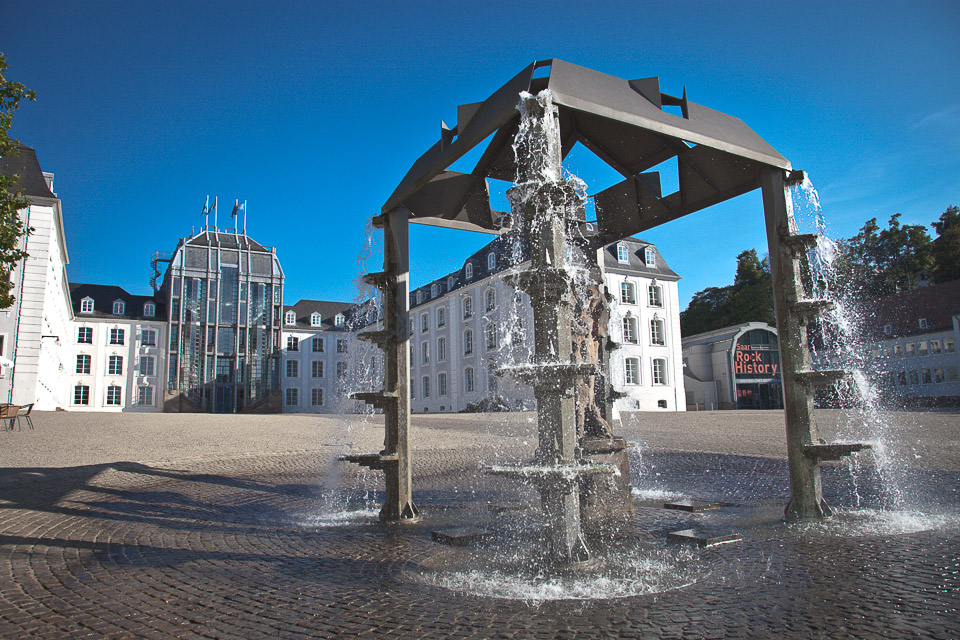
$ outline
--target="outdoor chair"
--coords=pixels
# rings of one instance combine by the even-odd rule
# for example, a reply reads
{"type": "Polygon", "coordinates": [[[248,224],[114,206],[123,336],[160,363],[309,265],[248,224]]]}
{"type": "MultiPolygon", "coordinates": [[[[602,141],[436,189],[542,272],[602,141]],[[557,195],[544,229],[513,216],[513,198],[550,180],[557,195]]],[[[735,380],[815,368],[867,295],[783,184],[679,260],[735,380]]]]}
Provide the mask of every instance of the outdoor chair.
{"type": "MultiPolygon", "coordinates": [[[[25,419],[30,429],[33,430],[34,426],[30,415],[35,404],[31,403],[26,405],[21,406],[16,413],[17,425],[22,430],[20,422],[21,419],[25,419]]],[[[11,424],[11,430],[12,428],[12,422],[11,424]]]]}
{"type": "Polygon", "coordinates": [[[19,412],[20,406],[6,403],[2,403],[0,406],[0,424],[2,424],[4,430],[13,430],[13,426],[19,412]]]}

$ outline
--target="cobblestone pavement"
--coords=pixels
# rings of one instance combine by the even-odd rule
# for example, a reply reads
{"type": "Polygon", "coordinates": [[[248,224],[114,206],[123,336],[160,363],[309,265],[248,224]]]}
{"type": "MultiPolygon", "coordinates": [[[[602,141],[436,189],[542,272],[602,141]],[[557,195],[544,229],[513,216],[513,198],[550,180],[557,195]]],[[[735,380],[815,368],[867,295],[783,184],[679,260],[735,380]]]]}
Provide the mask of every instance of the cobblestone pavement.
{"type": "MultiPolygon", "coordinates": [[[[464,570],[463,553],[431,541],[431,531],[465,525],[485,527],[496,534],[475,556],[482,560],[535,547],[536,500],[529,489],[481,473],[477,461],[521,460],[534,444],[523,433],[496,430],[469,434],[468,424],[441,434],[415,453],[415,496],[424,516],[416,525],[381,525],[374,514],[383,477],[333,462],[334,450],[192,456],[160,462],[107,462],[68,467],[6,466],[0,475],[0,638],[644,638],[837,638],[960,638],[960,472],[910,468],[897,475],[898,492],[890,489],[891,474],[870,464],[825,468],[825,496],[840,513],[830,523],[786,526],[781,517],[788,491],[783,459],[634,447],[630,452],[636,497],[635,530],[627,543],[638,583],[649,570],[636,558],[666,561],[670,590],[616,598],[548,600],[542,591],[525,600],[492,597],[482,562],[456,589],[435,586],[437,576],[464,570]],[[665,543],[666,532],[693,527],[742,534],[743,541],[700,550],[665,543]],[[675,496],[722,502],[722,509],[701,514],[664,510],[661,503],[675,496]]],[[[587,568],[585,582],[604,589],[603,571],[587,568]]]]}

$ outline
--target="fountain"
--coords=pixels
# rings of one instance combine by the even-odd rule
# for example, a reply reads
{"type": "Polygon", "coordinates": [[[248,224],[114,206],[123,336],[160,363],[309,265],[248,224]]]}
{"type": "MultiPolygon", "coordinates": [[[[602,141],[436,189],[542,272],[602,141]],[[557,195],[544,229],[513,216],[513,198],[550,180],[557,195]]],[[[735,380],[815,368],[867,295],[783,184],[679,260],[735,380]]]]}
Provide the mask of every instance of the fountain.
{"type": "MultiPolygon", "coordinates": [[[[740,120],[681,98],[661,92],[658,78],[624,80],[555,59],[532,63],[483,102],[458,106],[456,127],[441,124],[440,139],[414,163],[374,221],[385,230],[384,270],[366,277],[384,292],[384,328],[360,336],[377,344],[386,354],[383,390],[355,395],[385,412],[385,445],[379,453],[345,456],[345,460],[385,471],[387,492],[381,518],[388,521],[414,521],[420,516],[412,497],[409,442],[409,322],[407,226],[409,222],[516,236],[530,247],[530,262],[512,275],[512,285],[530,294],[534,313],[535,352],[531,363],[502,368],[499,373],[533,385],[537,401],[538,447],[530,465],[489,468],[489,472],[531,482],[540,492],[548,559],[554,565],[576,564],[590,557],[582,519],[587,501],[595,504],[599,477],[615,475],[626,457],[625,444],[611,433],[616,426],[616,399],[604,354],[610,349],[602,287],[587,286],[589,301],[571,299],[572,266],[602,284],[602,262],[593,257],[606,245],[759,188],[762,194],[781,347],[791,498],[786,508],[787,519],[817,519],[830,515],[820,486],[820,464],[869,446],[864,443],[822,443],[812,416],[814,389],[834,383],[844,372],[812,369],[806,329],[831,303],[804,297],[801,264],[818,237],[799,234],[793,217],[790,187],[804,176],[740,120]],[[594,195],[597,220],[588,222],[574,188],[562,179],[561,159],[579,143],[624,176],[624,180],[594,195]],[[517,182],[509,194],[511,213],[491,209],[486,178],[517,182]],[[675,159],[679,190],[663,195],[657,168],[675,159]],[[471,174],[448,170],[457,159],[489,139],[471,174]],[[576,305],[593,319],[587,336],[574,332],[576,305]],[[569,265],[570,256],[579,256],[579,264],[569,265]]],[[[628,473],[613,485],[629,505],[628,473]]]]}

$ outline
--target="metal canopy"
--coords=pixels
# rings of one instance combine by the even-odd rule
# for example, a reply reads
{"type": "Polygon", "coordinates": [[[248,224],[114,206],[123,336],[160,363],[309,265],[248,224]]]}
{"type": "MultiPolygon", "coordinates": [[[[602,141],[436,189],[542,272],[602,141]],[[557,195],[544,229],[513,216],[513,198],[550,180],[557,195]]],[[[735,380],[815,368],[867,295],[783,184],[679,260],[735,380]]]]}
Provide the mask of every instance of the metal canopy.
{"type": "Polygon", "coordinates": [[[685,90],[680,98],[660,92],[658,78],[627,80],[554,59],[532,63],[483,102],[458,106],[458,124],[451,129],[442,124],[440,140],[415,162],[383,207],[383,214],[401,207],[408,210],[411,222],[494,233],[501,232],[502,213],[491,210],[485,178],[514,182],[516,174],[512,145],[520,117],[516,109],[520,93],[550,89],[559,111],[561,135],[564,156],[579,142],[624,176],[625,180],[595,195],[598,231],[593,240],[597,247],[758,188],[762,167],[792,168],[788,161],[739,119],[688,101],[685,90]],[[680,188],[675,194],[661,194],[659,175],[648,170],[672,158],[677,158],[680,188]],[[471,174],[447,170],[453,163],[489,138],[489,142],[471,174]],[[534,77],[536,69],[549,68],[549,75],[534,77]],[[670,106],[679,108],[682,116],[663,110],[670,106]]]}

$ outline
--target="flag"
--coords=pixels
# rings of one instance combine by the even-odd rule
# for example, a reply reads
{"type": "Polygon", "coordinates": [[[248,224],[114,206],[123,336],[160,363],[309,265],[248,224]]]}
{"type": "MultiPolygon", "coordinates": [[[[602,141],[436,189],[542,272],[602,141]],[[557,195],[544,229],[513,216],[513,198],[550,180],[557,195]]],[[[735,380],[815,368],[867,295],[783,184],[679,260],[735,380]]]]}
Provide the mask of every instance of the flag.
{"type": "Polygon", "coordinates": [[[217,197],[216,195],[213,203],[209,210],[209,213],[213,213],[216,217],[217,209],[217,197]]]}
{"type": "Polygon", "coordinates": [[[239,212],[244,210],[245,204],[240,204],[237,198],[231,214],[232,218],[236,218],[238,212],[239,212]]]}
{"type": "Polygon", "coordinates": [[[204,216],[207,215],[208,211],[209,199],[209,195],[207,195],[204,206],[203,207],[202,214],[200,214],[204,216]]]}

